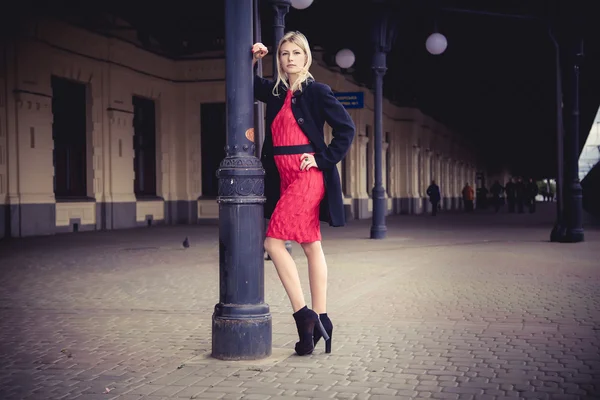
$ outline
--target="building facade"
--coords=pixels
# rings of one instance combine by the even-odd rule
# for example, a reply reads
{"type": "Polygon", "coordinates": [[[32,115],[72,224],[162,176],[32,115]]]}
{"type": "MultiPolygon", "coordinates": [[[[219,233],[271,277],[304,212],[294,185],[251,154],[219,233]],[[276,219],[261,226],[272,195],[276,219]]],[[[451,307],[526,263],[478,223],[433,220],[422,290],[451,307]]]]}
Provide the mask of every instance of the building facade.
{"type": "MultiPolygon", "coordinates": [[[[147,51],[134,41],[105,36],[55,20],[43,19],[30,23],[18,36],[1,44],[0,59],[0,237],[19,237],[77,231],[118,229],[157,224],[191,224],[218,217],[216,169],[223,158],[226,137],[225,60],[221,57],[208,57],[189,60],[173,60],[147,51]]],[[[383,143],[383,173],[389,214],[409,214],[426,212],[429,206],[425,192],[432,178],[438,181],[442,194],[442,208],[450,210],[460,208],[460,194],[465,182],[475,183],[477,169],[474,155],[460,136],[416,109],[398,107],[384,100],[383,143]]],[[[364,109],[348,109],[357,127],[356,138],[345,160],[338,165],[348,214],[351,218],[370,218],[372,209],[370,194],[374,184],[373,97],[371,92],[326,66],[319,51],[315,51],[312,72],[316,79],[331,86],[334,92],[364,92],[364,109]]],[[[271,63],[267,57],[264,66],[268,76],[271,63]]],[[[326,127],[326,135],[331,138],[330,128],[326,127]]]]}

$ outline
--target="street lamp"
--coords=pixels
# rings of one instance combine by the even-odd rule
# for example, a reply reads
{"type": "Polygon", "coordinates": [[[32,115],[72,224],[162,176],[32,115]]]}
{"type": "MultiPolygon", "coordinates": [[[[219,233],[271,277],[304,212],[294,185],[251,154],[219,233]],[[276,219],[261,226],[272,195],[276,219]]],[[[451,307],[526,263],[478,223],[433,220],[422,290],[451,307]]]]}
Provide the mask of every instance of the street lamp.
{"type": "Polygon", "coordinates": [[[313,0],[291,0],[291,6],[296,9],[300,10],[308,8],[311,4],[312,4],[313,0]]]}
{"type": "Polygon", "coordinates": [[[351,50],[347,49],[342,49],[337,52],[335,58],[336,63],[339,67],[343,69],[347,69],[349,68],[354,64],[355,60],[355,56],[353,52],[351,50]]]}
{"type": "Polygon", "coordinates": [[[433,55],[440,55],[446,50],[447,46],[447,40],[444,35],[437,32],[435,32],[429,36],[426,41],[426,48],[429,53],[433,55]]]}

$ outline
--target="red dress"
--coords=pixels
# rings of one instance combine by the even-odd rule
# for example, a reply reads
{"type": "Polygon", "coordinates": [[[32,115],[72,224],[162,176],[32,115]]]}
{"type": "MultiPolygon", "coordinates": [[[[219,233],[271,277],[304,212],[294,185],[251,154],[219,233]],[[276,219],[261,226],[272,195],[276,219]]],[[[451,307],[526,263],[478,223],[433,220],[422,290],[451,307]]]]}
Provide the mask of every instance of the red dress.
{"type": "MultiPolygon", "coordinates": [[[[319,217],[319,205],[325,194],[324,180],[322,171],[314,167],[307,171],[300,171],[301,154],[274,155],[276,165],[281,178],[280,197],[270,220],[266,235],[268,237],[284,240],[291,240],[301,243],[307,243],[321,241],[321,237],[319,217]]],[[[282,146],[303,145],[311,143],[297,124],[291,109],[292,90],[288,90],[284,105],[275,118],[271,126],[273,146],[282,146]]]]}

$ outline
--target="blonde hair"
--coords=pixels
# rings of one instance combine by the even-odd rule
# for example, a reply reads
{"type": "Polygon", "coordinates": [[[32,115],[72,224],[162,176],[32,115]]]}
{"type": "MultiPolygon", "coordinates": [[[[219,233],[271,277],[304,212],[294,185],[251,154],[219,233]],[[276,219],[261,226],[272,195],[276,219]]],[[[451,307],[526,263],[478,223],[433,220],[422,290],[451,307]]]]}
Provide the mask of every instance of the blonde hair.
{"type": "Polygon", "coordinates": [[[278,97],[279,93],[278,89],[280,84],[282,84],[289,90],[293,92],[297,90],[302,90],[302,84],[309,79],[314,79],[309,70],[312,63],[312,56],[308,41],[304,35],[297,31],[290,31],[283,36],[279,42],[276,55],[277,77],[272,93],[273,95],[278,97]],[[280,64],[280,53],[282,45],[287,42],[297,45],[306,54],[306,63],[302,68],[297,79],[291,88],[287,79],[287,75],[280,64]]]}

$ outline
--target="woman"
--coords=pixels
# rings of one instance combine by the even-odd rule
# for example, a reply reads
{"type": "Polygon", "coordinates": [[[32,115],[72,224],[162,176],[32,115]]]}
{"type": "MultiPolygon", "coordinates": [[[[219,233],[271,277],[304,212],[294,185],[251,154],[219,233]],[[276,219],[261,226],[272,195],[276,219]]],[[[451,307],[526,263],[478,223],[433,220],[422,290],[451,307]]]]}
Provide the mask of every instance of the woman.
{"type": "MultiPolygon", "coordinates": [[[[255,97],[266,104],[266,130],[261,159],[266,172],[265,187],[266,202],[265,217],[270,218],[264,246],[274,264],[292,305],[299,338],[295,348],[298,355],[311,354],[321,337],[325,339],[327,353],[331,352],[331,339],[333,327],[326,310],[327,266],[321,244],[320,219],[334,226],[344,226],[345,220],[340,180],[336,165],[346,155],[354,138],[355,128],[350,116],[337,100],[328,86],[315,81],[309,71],[312,61],[312,57],[307,39],[300,32],[288,32],[278,44],[276,82],[255,76],[254,85],[255,97]],[[285,240],[294,240],[300,244],[307,258],[308,263],[312,305],[312,310],[307,307],[294,260],[285,248],[285,240]],[[333,139],[329,145],[325,144],[323,129],[325,121],[332,127],[333,139]]],[[[255,43],[252,49],[254,64],[268,53],[267,48],[261,43],[255,43]]]]}

